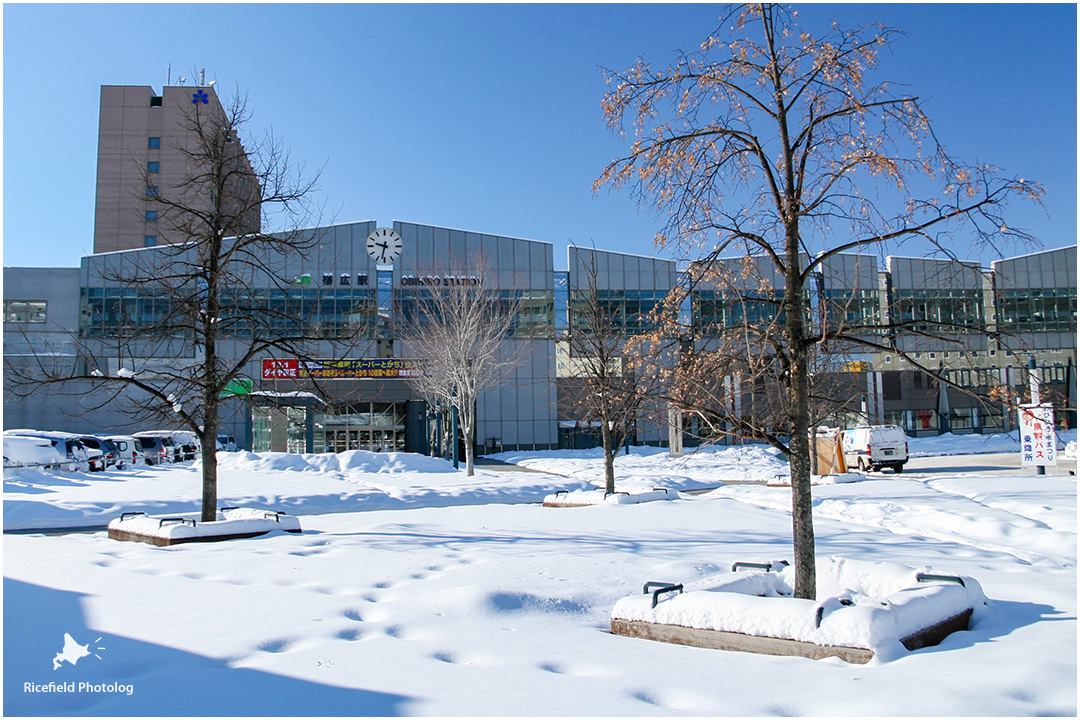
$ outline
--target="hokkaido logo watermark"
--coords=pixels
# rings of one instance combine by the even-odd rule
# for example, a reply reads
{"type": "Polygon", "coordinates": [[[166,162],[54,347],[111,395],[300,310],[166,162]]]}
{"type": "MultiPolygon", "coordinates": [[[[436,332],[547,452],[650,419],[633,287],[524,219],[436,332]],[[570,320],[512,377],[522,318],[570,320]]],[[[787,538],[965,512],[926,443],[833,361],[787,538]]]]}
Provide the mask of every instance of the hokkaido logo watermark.
{"type": "MultiPolygon", "coordinates": [[[[112,682],[95,683],[72,680],[46,683],[24,682],[24,692],[31,693],[100,693],[133,695],[135,685],[112,682]]],[[[79,644],[69,633],[65,633],[63,647],[52,659],[53,671],[59,670],[65,662],[75,667],[80,659],[92,656],[98,659],[102,659],[99,653],[106,648],[96,645],[102,638],[98,638],[93,643],[79,644]]]]}

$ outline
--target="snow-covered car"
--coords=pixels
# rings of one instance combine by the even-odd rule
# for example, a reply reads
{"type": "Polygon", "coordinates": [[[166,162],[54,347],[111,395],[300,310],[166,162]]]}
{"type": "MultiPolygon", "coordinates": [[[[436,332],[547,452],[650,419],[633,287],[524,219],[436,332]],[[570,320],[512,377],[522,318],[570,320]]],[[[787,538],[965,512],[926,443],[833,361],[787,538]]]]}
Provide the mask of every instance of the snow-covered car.
{"type": "Polygon", "coordinates": [[[70,471],[78,471],[85,472],[90,471],[93,465],[98,465],[103,461],[99,460],[102,453],[99,449],[88,447],[81,442],[78,435],[70,433],[54,431],[41,431],[29,429],[15,429],[4,431],[4,436],[26,436],[43,438],[49,440],[56,449],[64,454],[68,461],[66,469],[70,471]]]}
{"type": "Polygon", "coordinates": [[[217,434],[217,449],[230,452],[235,452],[238,448],[234,437],[230,434],[217,434]]]}
{"type": "Polygon", "coordinates": [[[129,468],[144,460],[142,449],[140,443],[135,437],[126,435],[102,435],[101,437],[112,443],[116,448],[119,459],[117,465],[118,469],[124,469],[129,468]]]}
{"type": "Polygon", "coordinates": [[[20,467],[35,467],[47,470],[65,469],[69,464],[66,454],[56,447],[50,439],[32,436],[7,435],[3,436],[3,468],[20,467]]]}

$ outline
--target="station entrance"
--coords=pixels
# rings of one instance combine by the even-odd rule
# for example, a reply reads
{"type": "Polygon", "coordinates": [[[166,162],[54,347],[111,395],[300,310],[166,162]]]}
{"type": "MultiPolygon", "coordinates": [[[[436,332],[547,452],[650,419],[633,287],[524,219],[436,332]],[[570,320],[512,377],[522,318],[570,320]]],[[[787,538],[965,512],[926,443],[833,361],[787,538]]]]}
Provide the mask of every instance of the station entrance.
{"type": "Polygon", "coordinates": [[[427,405],[421,400],[412,400],[395,402],[355,401],[329,405],[315,399],[291,397],[273,400],[287,399],[289,405],[260,398],[251,406],[252,449],[256,452],[338,453],[350,450],[365,450],[373,452],[427,452],[427,405]]]}
{"type": "Polygon", "coordinates": [[[330,452],[335,453],[358,449],[376,452],[400,452],[405,450],[406,440],[406,403],[362,403],[353,404],[336,412],[313,412],[312,417],[314,428],[314,453],[330,452]]]}

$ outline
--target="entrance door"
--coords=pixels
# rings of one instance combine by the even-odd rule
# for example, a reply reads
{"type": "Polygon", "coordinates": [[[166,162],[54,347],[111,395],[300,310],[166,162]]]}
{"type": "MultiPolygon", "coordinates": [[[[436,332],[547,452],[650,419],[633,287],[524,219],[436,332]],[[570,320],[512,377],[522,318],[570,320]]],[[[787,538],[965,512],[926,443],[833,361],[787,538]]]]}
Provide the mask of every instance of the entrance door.
{"type": "Polygon", "coordinates": [[[318,414],[315,419],[315,452],[340,452],[359,449],[375,452],[404,452],[405,442],[405,403],[359,403],[339,409],[337,413],[318,414]]]}

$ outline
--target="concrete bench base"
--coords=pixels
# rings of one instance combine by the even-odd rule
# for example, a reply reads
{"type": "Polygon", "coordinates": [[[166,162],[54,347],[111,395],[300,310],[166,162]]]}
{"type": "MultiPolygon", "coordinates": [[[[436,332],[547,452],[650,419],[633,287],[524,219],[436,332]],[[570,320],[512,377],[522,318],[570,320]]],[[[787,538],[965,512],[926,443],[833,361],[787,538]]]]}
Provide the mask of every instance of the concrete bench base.
{"type": "MultiPolygon", "coordinates": [[[[618,619],[611,619],[611,632],[618,635],[641,638],[697,647],[784,656],[798,656],[814,659],[837,657],[851,664],[865,664],[875,656],[872,650],[864,648],[827,646],[795,640],[748,635],[739,633],[618,619]]],[[[924,629],[900,640],[909,651],[939,644],[945,637],[954,632],[968,629],[972,609],[963,612],[924,629]]]]}
{"type": "MultiPolygon", "coordinates": [[[[135,532],[113,529],[108,529],[108,535],[110,539],[122,541],[142,542],[158,546],[168,546],[196,542],[212,542],[255,537],[267,534],[269,530],[265,531],[214,535],[204,535],[192,537],[174,538],[164,538],[135,532]]],[[[301,530],[286,530],[286,532],[300,534],[301,530]]]]}

